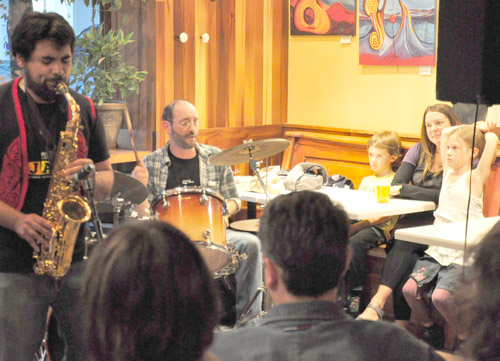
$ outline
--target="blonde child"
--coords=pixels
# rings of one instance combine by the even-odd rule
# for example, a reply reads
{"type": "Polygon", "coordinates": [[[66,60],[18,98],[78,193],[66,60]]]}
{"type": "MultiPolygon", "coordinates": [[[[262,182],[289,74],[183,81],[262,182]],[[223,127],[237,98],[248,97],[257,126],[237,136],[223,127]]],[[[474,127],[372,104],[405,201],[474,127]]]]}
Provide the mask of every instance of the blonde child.
{"type": "MultiPolygon", "coordinates": [[[[441,156],[443,163],[443,179],[438,208],[434,213],[435,217],[434,224],[464,221],[466,217],[469,194],[469,184],[471,189],[469,212],[469,219],[483,218],[483,209],[482,196],[484,187],[488,179],[492,163],[495,159],[498,136],[488,131],[495,125],[490,123],[483,128],[476,130],[474,148],[472,152],[474,133],[473,126],[467,125],[443,129],[441,141],[441,156]],[[479,159],[476,169],[471,170],[471,156],[479,159]]],[[[415,317],[424,328],[422,339],[438,348],[443,346],[443,335],[442,331],[432,318],[431,310],[421,296],[429,283],[436,279],[436,285],[432,295],[432,303],[450,325],[457,329],[457,316],[450,298],[462,279],[464,260],[464,252],[436,246],[430,246],[416,263],[412,274],[403,288],[403,293],[415,317]]]]}
{"type": "MultiPolygon", "coordinates": [[[[396,223],[398,216],[394,217],[382,217],[362,220],[352,224],[350,228],[350,246],[353,253],[350,268],[345,278],[345,284],[347,293],[351,293],[349,302],[350,306],[349,312],[355,314],[359,305],[359,295],[352,291],[361,286],[366,274],[365,266],[366,262],[366,251],[388,241],[390,232],[396,223]]],[[[381,131],[372,136],[367,144],[370,166],[374,173],[373,175],[363,178],[358,190],[373,192],[376,187],[381,185],[390,186],[395,173],[395,167],[402,154],[401,142],[399,137],[394,131],[381,131]]]]}

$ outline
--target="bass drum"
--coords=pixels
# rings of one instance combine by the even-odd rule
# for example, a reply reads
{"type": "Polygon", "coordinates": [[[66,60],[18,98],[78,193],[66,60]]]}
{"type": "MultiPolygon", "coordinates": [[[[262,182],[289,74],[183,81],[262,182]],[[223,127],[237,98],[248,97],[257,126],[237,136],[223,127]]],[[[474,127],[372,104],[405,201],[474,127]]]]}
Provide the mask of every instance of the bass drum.
{"type": "Polygon", "coordinates": [[[227,246],[224,219],[224,215],[226,214],[225,203],[221,195],[209,189],[201,187],[183,187],[169,190],[155,197],[152,202],[151,209],[154,216],[159,219],[169,223],[175,226],[184,232],[196,245],[210,271],[214,273],[225,268],[230,261],[232,256],[227,246]]]}

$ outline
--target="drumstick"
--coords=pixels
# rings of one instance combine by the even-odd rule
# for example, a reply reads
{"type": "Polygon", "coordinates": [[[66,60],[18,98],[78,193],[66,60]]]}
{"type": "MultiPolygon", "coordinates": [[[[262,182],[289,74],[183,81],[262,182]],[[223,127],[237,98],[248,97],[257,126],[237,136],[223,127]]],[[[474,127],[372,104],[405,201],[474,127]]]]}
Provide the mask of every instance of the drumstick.
{"type": "Polygon", "coordinates": [[[131,137],[131,141],[134,153],[136,159],[136,163],[139,164],[140,163],[140,159],[139,159],[136,147],[135,140],[133,133],[132,126],[128,110],[126,107],[124,111],[127,125],[131,137]]]}

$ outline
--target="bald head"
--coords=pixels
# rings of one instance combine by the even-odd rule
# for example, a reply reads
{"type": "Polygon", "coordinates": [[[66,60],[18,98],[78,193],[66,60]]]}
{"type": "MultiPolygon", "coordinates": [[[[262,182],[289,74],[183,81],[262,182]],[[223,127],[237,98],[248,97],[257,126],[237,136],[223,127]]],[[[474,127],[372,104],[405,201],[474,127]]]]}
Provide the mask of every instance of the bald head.
{"type": "Polygon", "coordinates": [[[177,104],[184,104],[189,105],[195,108],[193,104],[186,100],[181,99],[179,100],[175,100],[168,104],[164,109],[162,117],[162,120],[167,122],[172,123],[174,118],[174,109],[177,104]]]}

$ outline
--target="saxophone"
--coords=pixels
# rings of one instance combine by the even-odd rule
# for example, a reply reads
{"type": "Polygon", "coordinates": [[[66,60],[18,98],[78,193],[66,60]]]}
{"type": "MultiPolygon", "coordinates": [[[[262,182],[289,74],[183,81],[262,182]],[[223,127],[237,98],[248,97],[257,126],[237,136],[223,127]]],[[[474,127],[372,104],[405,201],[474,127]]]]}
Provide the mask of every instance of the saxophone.
{"type": "Polygon", "coordinates": [[[75,182],[67,180],[63,172],[66,165],[77,158],[78,134],[80,124],[80,107],[70,93],[66,84],[61,83],[56,86],[57,93],[63,94],[70,106],[72,113],[72,117],[67,123],[65,131],[61,131],[56,154],[52,167],[52,174],[42,216],[53,225],[52,236],[48,247],[42,247],[39,253],[33,253],[36,260],[34,267],[35,273],[39,275],[46,274],[58,279],[64,276],[69,269],[72,259],[74,248],[80,225],[90,219],[91,211],[87,200],[78,195],[78,188],[75,182]]]}

